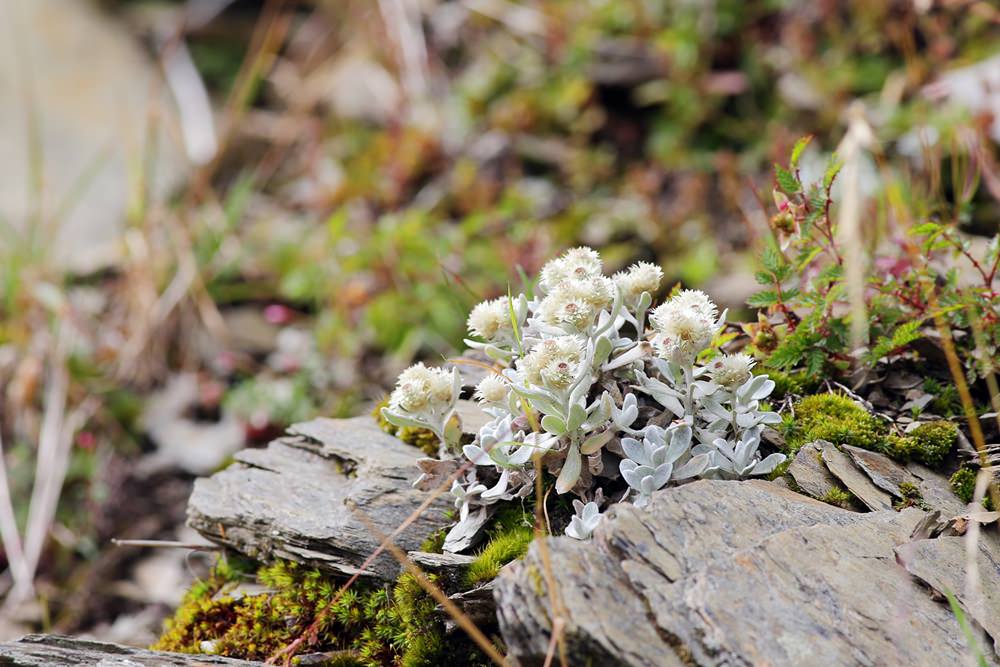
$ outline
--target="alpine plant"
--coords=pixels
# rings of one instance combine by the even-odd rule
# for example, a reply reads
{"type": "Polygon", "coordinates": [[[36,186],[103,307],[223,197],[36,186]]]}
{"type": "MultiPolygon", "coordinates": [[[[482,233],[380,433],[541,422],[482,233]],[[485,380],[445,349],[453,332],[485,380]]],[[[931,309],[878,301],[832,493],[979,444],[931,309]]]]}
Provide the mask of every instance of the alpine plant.
{"type": "Polygon", "coordinates": [[[446,537],[445,550],[460,551],[468,548],[499,505],[533,494],[537,467],[555,477],[554,492],[574,495],[575,512],[564,531],[570,538],[587,539],[601,521],[600,507],[617,499],[644,506],[659,489],[697,478],[736,479],[769,474],[786,458],[780,452],[761,457],[762,427],[780,422],[780,416],[761,407],[776,385],[765,375],[752,375],[754,360],[746,354],[723,354],[714,343],[727,318],[703,291],[681,290],[653,309],[651,304],[664,276],[659,267],[642,261],[608,278],[598,252],[585,247],[570,250],[543,266],[533,297],[522,294],[485,301],[474,308],[468,318],[469,346],[482,351],[494,364],[490,372],[475,388],[473,396],[489,419],[472,441],[464,444],[455,408],[464,384],[457,370],[431,369],[419,363],[403,372],[383,414],[392,424],[430,429],[440,441],[440,460],[422,460],[420,483],[465,464],[469,469],[454,482],[451,490],[459,520],[446,537]]]}

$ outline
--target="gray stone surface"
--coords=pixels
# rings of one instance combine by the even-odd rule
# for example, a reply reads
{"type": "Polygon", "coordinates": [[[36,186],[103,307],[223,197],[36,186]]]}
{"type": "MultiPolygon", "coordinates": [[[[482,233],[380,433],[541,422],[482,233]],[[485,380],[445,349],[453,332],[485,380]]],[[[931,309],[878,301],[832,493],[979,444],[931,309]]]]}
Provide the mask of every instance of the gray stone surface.
{"type": "Polygon", "coordinates": [[[915,462],[910,462],[907,466],[907,470],[919,480],[917,486],[924,502],[929,506],[940,511],[944,519],[964,514],[967,510],[966,506],[951,490],[948,477],[915,462]]]}
{"type": "Polygon", "coordinates": [[[892,509],[892,498],[889,494],[875,486],[865,473],[856,467],[849,456],[830,443],[823,445],[822,454],[823,460],[830,472],[843,483],[846,488],[866,506],[873,511],[884,511],[892,509]]]}
{"type": "MultiPolygon", "coordinates": [[[[353,575],[381,543],[365,524],[366,520],[386,536],[396,529],[429,495],[410,486],[419,473],[416,463],[422,452],[382,432],[370,417],[340,420],[318,419],[291,427],[289,436],[270,443],[266,449],[248,449],[236,454],[236,464],[208,478],[197,480],[188,508],[188,523],[207,538],[256,558],[278,557],[303,562],[340,574],[353,575]]],[[[393,540],[402,550],[415,550],[430,533],[449,524],[444,515],[450,504],[443,494],[393,540]]],[[[393,556],[384,552],[364,573],[383,579],[393,579],[400,570],[393,556]]]]}
{"type": "Polygon", "coordinates": [[[968,653],[952,613],[896,563],[895,548],[905,542],[924,515],[920,510],[855,513],[822,504],[763,481],[740,482],[700,481],[656,494],[647,511],[620,504],[611,509],[590,542],[580,542],[563,537],[545,539],[550,567],[546,567],[540,543],[534,544],[524,560],[507,567],[495,583],[500,628],[514,663],[523,666],[542,665],[548,650],[554,609],[562,609],[565,645],[570,664],[631,665],[959,665],[968,653]],[[549,594],[548,573],[553,577],[559,600],[554,607],[549,594]]]}
{"type": "Polygon", "coordinates": [[[120,253],[120,238],[125,228],[127,209],[134,196],[138,179],[137,166],[148,156],[151,160],[146,184],[154,198],[164,196],[183,181],[188,171],[179,140],[172,105],[153,63],[125,26],[87,0],[15,0],[0,4],[0,22],[6,33],[0,44],[0,145],[4,148],[0,176],[0,217],[22,230],[32,224],[50,250],[52,260],[72,270],[87,271],[116,260],[120,253]],[[64,213],[55,228],[44,229],[30,221],[40,199],[29,195],[34,153],[29,149],[29,122],[37,126],[43,189],[40,200],[44,219],[53,219],[61,208],[64,213]],[[148,132],[151,117],[157,119],[160,131],[148,132]],[[33,104],[29,105],[25,90],[30,90],[33,104]],[[59,230],[53,244],[51,230],[59,230]],[[156,140],[150,150],[149,136],[156,140]]]}
{"type": "Polygon", "coordinates": [[[151,651],[113,644],[76,639],[52,635],[29,635],[16,642],[0,644],[0,664],[15,667],[67,667],[71,666],[102,667],[251,667],[264,664],[207,655],[187,655],[151,651]]]}
{"type": "Polygon", "coordinates": [[[846,445],[841,448],[861,470],[866,473],[872,482],[879,488],[898,498],[904,497],[899,489],[900,484],[909,483],[917,487],[919,480],[905,468],[882,454],[861,448],[846,445]]]}
{"type": "Polygon", "coordinates": [[[966,537],[944,537],[914,541],[897,548],[898,560],[909,572],[940,593],[951,592],[956,596],[968,614],[991,638],[994,650],[1000,654],[1000,541],[993,530],[983,530],[980,534],[975,550],[979,583],[978,592],[968,590],[966,575],[969,560],[966,537]]]}
{"type": "Polygon", "coordinates": [[[804,444],[796,454],[795,458],[789,466],[787,472],[802,491],[815,498],[821,498],[831,491],[840,487],[835,477],[831,474],[822,460],[821,451],[825,441],[804,444]]]}

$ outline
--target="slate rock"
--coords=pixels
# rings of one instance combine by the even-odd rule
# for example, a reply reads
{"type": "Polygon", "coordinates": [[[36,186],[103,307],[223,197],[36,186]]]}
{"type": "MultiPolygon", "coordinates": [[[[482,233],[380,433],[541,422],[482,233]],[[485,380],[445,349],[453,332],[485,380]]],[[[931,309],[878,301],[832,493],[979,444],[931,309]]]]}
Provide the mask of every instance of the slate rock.
{"type": "Polygon", "coordinates": [[[75,666],[98,667],[250,667],[264,664],[208,655],[189,655],[151,651],[107,643],[76,639],[54,635],[28,635],[18,641],[0,644],[0,664],[16,667],[64,667],[75,666]]]}
{"type": "Polygon", "coordinates": [[[821,498],[831,491],[840,488],[837,480],[829,471],[823,462],[821,453],[823,446],[829,444],[825,441],[817,441],[802,446],[789,466],[787,472],[802,491],[815,498],[821,498]]]}
{"type": "Polygon", "coordinates": [[[556,609],[564,624],[564,645],[569,664],[631,665],[804,665],[959,664],[967,656],[965,642],[951,612],[897,564],[894,548],[905,542],[925,514],[916,508],[858,514],[827,505],[762,481],[732,482],[703,480],[657,493],[647,509],[615,505],[587,543],[560,536],[535,542],[524,559],[505,568],[495,583],[499,626],[513,664],[529,667],[545,664],[556,609]],[[552,604],[550,576],[558,599],[552,604]]]}
{"type": "Polygon", "coordinates": [[[900,491],[900,485],[906,483],[918,486],[919,480],[905,468],[883,454],[856,447],[846,445],[841,448],[849,456],[856,466],[866,473],[875,486],[898,498],[904,497],[900,491]]]}
{"type": "MultiPolygon", "coordinates": [[[[188,507],[188,523],[208,539],[260,560],[278,557],[308,564],[337,574],[354,575],[381,542],[365,524],[366,520],[385,536],[397,529],[430,495],[410,486],[419,473],[416,463],[422,452],[381,431],[370,417],[338,420],[318,419],[291,427],[288,436],[270,443],[266,449],[249,449],[238,452],[234,465],[208,478],[197,480],[188,507]]],[[[428,535],[450,523],[443,514],[450,507],[445,494],[436,500],[393,540],[403,550],[416,550],[428,535]]],[[[361,574],[387,580],[394,579],[401,567],[389,553],[383,553],[361,574]]]]}
{"type": "Polygon", "coordinates": [[[923,539],[900,546],[896,550],[899,562],[912,574],[940,593],[951,592],[956,596],[966,612],[992,639],[994,650],[1000,654],[1000,543],[994,531],[982,530],[976,548],[976,561],[979,580],[979,594],[967,591],[966,574],[969,562],[965,537],[942,537],[935,539],[923,539]]]}
{"type": "Polygon", "coordinates": [[[834,445],[830,443],[825,443],[822,449],[823,460],[830,472],[843,483],[846,488],[872,511],[884,511],[892,509],[892,500],[891,496],[874,485],[870,479],[853,463],[850,457],[842,452],[834,445]]]}
{"type": "Polygon", "coordinates": [[[906,469],[918,479],[917,486],[923,500],[928,506],[941,512],[943,518],[948,518],[967,513],[967,507],[955,494],[951,489],[948,477],[916,462],[909,462],[906,469]]]}

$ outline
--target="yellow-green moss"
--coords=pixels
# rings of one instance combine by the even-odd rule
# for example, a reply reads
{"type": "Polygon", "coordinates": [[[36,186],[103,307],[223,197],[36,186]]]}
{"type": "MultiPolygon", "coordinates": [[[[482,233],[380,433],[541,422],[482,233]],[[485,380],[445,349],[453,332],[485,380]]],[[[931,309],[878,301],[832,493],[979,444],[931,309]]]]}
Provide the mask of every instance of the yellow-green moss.
{"type": "Polygon", "coordinates": [[[888,433],[887,425],[845,395],[834,393],[808,395],[794,405],[794,418],[789,415],[784,423],[784,436],[790,453],[794,453],[807,443],[822,439],[837,445],[849,445],[876,450],[880,449],[888,433]]]}
{"type": "MultiPolygon", "coordinates": [[[[949,480],[951,489],[963,502],[967,504],[973,502],[978,472],[974,469],[967,467],[963,467],[954,473],[949,480]]],[[[993,507],[992,500],[988,496],[983,499],[983,505],[985,509],[992,511],[993,507]]]]}
{"type": "Polygon", "coordinates": [[[793,454],[805,444],[817,440],[826,440],[837,445],[849,445],[879,452],[899,461],[917,460],[931,467],[939,466],[956,441],[958,432],[955,424],[944,420],[923,423],[906,436],[890,432],[887,424],[845,395],[836,393],[827,393],[804,397],[794,405],[794,412],[785,415],[782,428],[789,453],[793,454]]]}
{"type": "Polygon", "coordinates": [[[487,531],[489,536],[487,542],[478,552],[474,561],[470,563],[465,575],[465,584],[470,587],[489,581],[496,577],[501,567],[525,554],[534,536],[534,531],[530,517],[519,506],[500,510],[487,531]]]}
{"type": "Polygon", "coordinates": [[[420,449],[428,456],[438,456],[439,440],[430,429],[414,427],[399,427],[386,420],[381,409],[388,406],[388,396],[376,405],[372,413],[380,428],[387,433],[395,436],[404,442],[420,449]]]}
{"type": "Polygon", "coordinates": [[[932,467],[939,466],[958,439],[958,427],[952,422],[942,420],[924,423],[913,430],[907,437],[913,442],[913,457],[932,467]]]}
{"type": "Polygon", "coordinates": [[[280,561],[259,568],[255,577],[269,592],[236,599],[232,594],[235,580],[217,567],[209,578],[193,586],[154,649],[198,654],[208,649],[217,654],[247,659],[265,660],[299,637],[323,610],[328,609],[315,643],[305,647],[308,651],[335,652],[337,665],[425,667],[455,660],[470,664],[479,660],[475,648],[461,639],[446,641],[442,622],[433,600],[410,575],[403,574],[392,588],[355,586],[339,594],[340,583],[321,571],[289,562],[280,561]]]}
{"type": "Polygon", "coordinates": [[[850,508],[853,495],[848,491],[834,487],[829,490],[820,500],[829,504],[846,509],[850,508]]]}

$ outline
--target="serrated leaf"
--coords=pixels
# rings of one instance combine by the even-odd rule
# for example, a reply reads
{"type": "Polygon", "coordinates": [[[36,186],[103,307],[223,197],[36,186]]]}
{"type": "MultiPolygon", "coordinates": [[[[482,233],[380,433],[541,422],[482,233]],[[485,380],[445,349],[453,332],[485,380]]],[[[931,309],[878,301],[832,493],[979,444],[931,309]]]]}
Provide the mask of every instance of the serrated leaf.
{"type": "Polygon", "coordinates": [[[774,305],[778,303],[778,297],[776,292],[772,290],[767,290],[756,293],[747,299],[747,305],[754,308],[765,308],[774,305]]]}
{"type": "Polygon", "coordinates": [[[800,189],[799,183],[793,174],[775,162],[774,166],[776,182],[782,190],[788,194],[798,193],[800,189]]]}
{"type": "Polygon", "coordinates": [[[843,165],[843,162],[838,159],[836,154],[833,154],[828,163],[827,168],[824,174],[823,185],[825,189],[829,189],[832,185],[839,172],[843,165]]]}
{"type": "Polygon", "coordinates": [[[793,148],[790,159],[790,165],[792,169],[795,169],[798,165],[799,160],[804,150],[813,139],[813,135],[808,135],[797,140],[793,148]]]}

